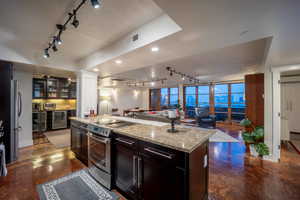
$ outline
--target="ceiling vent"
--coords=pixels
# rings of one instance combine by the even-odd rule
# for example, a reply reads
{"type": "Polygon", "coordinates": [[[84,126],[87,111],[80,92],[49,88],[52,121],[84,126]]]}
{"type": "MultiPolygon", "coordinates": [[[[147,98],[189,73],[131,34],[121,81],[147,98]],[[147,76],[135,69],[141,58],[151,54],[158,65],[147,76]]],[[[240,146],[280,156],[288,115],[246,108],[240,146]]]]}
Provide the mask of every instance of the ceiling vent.
{"type": "Polygon", "coordinates": [[[132,38],[132,40],[133,42],[138,40],[139,39],[139,35],[137,34],[135,34],[132,38]]]}

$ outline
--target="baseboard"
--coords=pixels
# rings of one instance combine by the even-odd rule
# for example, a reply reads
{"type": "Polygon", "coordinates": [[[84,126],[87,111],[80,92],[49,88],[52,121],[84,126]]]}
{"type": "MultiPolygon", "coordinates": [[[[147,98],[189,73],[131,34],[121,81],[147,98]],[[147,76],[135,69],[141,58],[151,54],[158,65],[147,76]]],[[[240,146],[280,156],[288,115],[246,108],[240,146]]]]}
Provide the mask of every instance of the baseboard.
{"type": "Polygon", "coordinates": [[[31,146],[33,145],[33,140],[32,139],[28,139],[30,140],[19,141],[19,148],[21,148],[31,146]]]}
{"type": "Polygon", "coordinates": [[[280,163],[280,159],[275,158],[271,155],[267,156],[263,156],[263,160],[265,160],[278,163],[279,161],[280,163]]]}

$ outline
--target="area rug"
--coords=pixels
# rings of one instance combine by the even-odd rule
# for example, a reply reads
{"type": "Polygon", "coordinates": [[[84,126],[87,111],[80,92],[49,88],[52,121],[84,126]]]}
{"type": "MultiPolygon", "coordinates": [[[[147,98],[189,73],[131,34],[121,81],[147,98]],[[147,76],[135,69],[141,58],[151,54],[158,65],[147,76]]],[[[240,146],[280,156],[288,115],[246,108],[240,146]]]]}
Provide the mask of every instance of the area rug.
{"type": "Polygon", "coordinates": [[[231,136],[220,130],[217,130],[217,132],[209,138],[209,141],[212,142],[239,142],[239,141],[231,136]]]}
{"type": "Polygon", "coordinates": [[[39,194],[40,200],[117,200],[120,198],[116,194],[106,189],[93,179],[86,170],[81,170],[66,176],[47,183],[38,185],[37,188],[39,194]]]}
{"type": "Polygon", "coordinates": [[[61,148],[70,146],[70,140],[71,135],[70,133],[70,129],[66,129],[64,130],[60,130],[56,131],[46,132],[44,134],[50,142],[58,148],[61,148]]]}

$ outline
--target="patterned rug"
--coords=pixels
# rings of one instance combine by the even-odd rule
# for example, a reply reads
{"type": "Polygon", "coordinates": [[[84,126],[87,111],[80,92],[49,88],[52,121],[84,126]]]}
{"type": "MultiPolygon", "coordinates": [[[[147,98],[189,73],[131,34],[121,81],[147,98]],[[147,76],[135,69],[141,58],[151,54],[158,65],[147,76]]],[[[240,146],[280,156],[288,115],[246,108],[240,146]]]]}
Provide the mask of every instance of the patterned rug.
{"type": "Polygon", "coordinates": [[[120,198],[116,194],[106,189],[93,179],[86,170],[81,170],[66,176],[47,183],[41,184],[37,186],[37,189],[39,194],[40,200],[117,200],[120,198]]]}

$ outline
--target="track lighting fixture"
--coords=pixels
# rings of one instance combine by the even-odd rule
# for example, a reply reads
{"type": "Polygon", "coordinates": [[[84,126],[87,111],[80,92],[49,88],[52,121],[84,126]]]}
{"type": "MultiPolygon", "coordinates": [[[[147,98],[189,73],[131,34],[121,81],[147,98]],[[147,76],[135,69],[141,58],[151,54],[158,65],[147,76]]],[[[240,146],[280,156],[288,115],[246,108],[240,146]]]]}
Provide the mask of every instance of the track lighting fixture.
{"type": "Polygon", "coordinates": [[[166,69],[170,74],[171,77],[174,73],[175,74],[181,76],[181,78],[183,81],[187,79],[191,82],[194,81],[196,83],[200,83],[199,79],[196,78],[185,74],[177,71],[176,70],[171,68],[172,67],[166,67],[166,69]]]}
{"type": "MultiPolygon", "coordinates": [[[[62,33],[66,30],[67,26],[69,23],[73,25],[76,29],[79,25],[79,19],[78,21],[77,16],[78,10],[89,0],[81,0],[81,3],[74,9],[72,13],[69,13],[69,16],[67,20],[62,24],[57,24],[56,27],[58,30],[52,41],[51,41],[46,49],[44,49],[44,57],[46,58],[50,57],[49,50],[50,49],[51,49],[55,52],[58,50],[56,44],[59,45],[63,44],[62,43],[61,37],[62,33]]],[[[94,8],[98,8],[101,7],[102,0],[91,0],[91,3],[94,8]]]]}
{"type": "MultiPolygon", "coordinates": [[[[98,8],[100,8],[100,4],[98,0],[91,0],[91,3],[93,7],[97,9],[98,8]]],[[[100,2],[101,2],[101,1],[100,0],[100,2]]]]}

